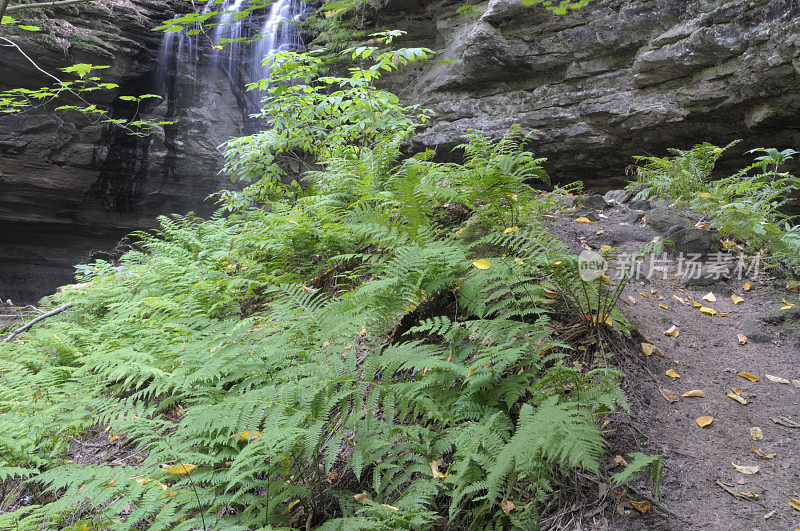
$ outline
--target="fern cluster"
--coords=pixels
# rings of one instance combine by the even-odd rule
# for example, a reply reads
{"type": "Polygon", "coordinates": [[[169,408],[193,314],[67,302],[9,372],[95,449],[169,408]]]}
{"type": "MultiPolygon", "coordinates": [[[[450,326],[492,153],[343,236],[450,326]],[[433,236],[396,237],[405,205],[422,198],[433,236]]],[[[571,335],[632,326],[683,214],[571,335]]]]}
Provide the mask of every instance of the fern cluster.
{"type": "Polygon", "coordinates": [[[522,206],[536,194],[529,180],[546,178],[539,160],[525,152],[517,130],[496,144],[475,132],[466,137],[464,164],[437,164],[426,153],[400,161],[400,146],[414,128],[397,126],[369,142],[328,149],[299,199],[273,199],[268,210],[245,207],[224,218],[163,217],[157,234],[139,234],[141,251],[128,252],[117,267],[101,262],[82,270],[80,286],[52,296],[53,303],[72,302],[71,312],[47,320],[0,351],[0,479],[33,492],[33,504],[10,499],[12,510],[0,516],[0,527],[30,529],[82,528],[235,529],[314,526],[320,529],[422,529],[449,523],[454,526],[535,528],[544,501],[559,490],[575,468],[597,473],[605,446],[600,427],[604,414],[626,406],[615,370],[572,363],[572,349],[553,335],[552,263],[569,258],[542,226],[507,226],[529,217],[522,206]],[[461,205],[467,219],[444,223],[435,213],[446,205],[461,205]],[[87,458],[84,447],[101,447],[107,451],[87,458]]]}

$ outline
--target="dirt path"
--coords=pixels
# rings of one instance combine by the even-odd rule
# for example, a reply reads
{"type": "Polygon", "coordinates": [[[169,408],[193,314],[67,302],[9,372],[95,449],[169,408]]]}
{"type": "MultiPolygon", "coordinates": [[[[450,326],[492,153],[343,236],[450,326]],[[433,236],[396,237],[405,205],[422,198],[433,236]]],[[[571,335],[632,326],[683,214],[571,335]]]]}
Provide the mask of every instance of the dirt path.
{"type": "MultiPolygon", "coordinates": [[[[613,452],[623,454],[637,450],[666,457],[661,503],[676,516],[641,515],[624,504],[615,508],[613,519],[595,523],[598,527],[662,529],[799,529],[800,511],[791,507],[789,498],[800,498],[800,311],[783,301],[797,302],[797,292],[787,289],[787,282],[760,274],[749,291],[742,289],[748,278],[714,278],[713,271],[702,270],[712,278],[697,279],[685,274],[674,260],[652,275],[647,264],[639,278],[626,287],[619,306],[643,337],[634,339],[652,344],[664,354],[647,357],[640,349],[625,363],[632,409],[628,425],[620,428],[630,435],[614,442],[613,452]],[[742,474],[732,464],[759,468],[755,474],[742,474]],[[714,418],[710,425],[702,429],[695,420],[706,415],[714,418]],[[718,312],[714,315],[703,314],[691,299],[718,312]],[[679,397],[689,390],[703,390],[705,397],[679,397]],[[755,382],[736,375],[743,371],[759,377],[755,382]],[[680,331],[677,338],[664,334],[673,325],[680,331]],[[768,379],[767,374],[787,380],[784,384],[768,379]],[[710,291],[716,301],[702,300],[710,291]],[[736,305],[731,295],[744,299],[736,305]],[[666,375],[672,369],[680,378],[666,375]]],[[[655,237],[663,238],[673,209],[655,204],[617,203],[602,210],[577,206],[553,224],[553,229],[577,254],[588,247],[595,249],[607,244],[633,253],[655,237]],[[575,221],[577,216],[588,217],[595,222],[575,221]],[[639,213],[630,206],[644,208],[639,213]]],[[[739,254],[734,247],[726,254],[739,254]]]]}

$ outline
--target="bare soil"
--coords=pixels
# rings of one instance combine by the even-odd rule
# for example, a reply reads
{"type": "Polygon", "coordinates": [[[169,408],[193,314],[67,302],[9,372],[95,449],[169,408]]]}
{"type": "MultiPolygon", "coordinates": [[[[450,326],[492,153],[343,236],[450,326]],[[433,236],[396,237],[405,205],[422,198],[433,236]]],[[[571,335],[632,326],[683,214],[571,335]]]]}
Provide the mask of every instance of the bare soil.
{"type": "MultiPolygon", "coordinates": [[[[677,263],[669,263],[666,273],[644,274],[625,288],[619,306],[636,329],[616,361],[624,369],[631,408],[630,416],[616,415],[610,424],[611,457],[637,451],[665,456],[660,505],[643,515],[629,503],[653,497],[641,482],[624,494],[599,484],[593,507],[605,506],[605,511],[583,509],[583,517],[560,521],[562,527],[589,529],[751,529],[800,529],[800,511],[791,507],[789,497],[800,499],[800,312],[797,308],[797,292],[787,288],[787,281],[775,278],[761,270],[749,292],[742,289],[748,278],[689,280],[678,274],[677,263]],[[639,343],[651,343],[664,353],[645,356],[639,343]],[[702,429],[695,420],[703,416],[713,416],[713,423],[702,429]],[[717,311],[716,315],[703,314],[691,299],[717,311]],[[755,474],[741,474],[733,465],[759,468],[755,474]],[[688,390],[703,390],[705,397],[679,397],[688,390]],[[736,375],[743,371],[759,377],[755,382],[736,375]],[[679,331],[677,338],[664,334],[673,324],[679,331]],[[751,428],[760,428],[763,438],[751,437],[751,428]],[[715,295],[716,302],[701,300],[709,291],[715,295]],[[772,382],[766,375],[787,379],[788,383],[772,382]],[[736,305],[731,297],[734,293],[745,300],[736,305]],[[746,404],[735,401],[728,393],[738,395],[746,404]],[[672,369],[680,378],[665,374],[672,369]],[[741,345],[739,334],[748,339],[741,345]]],[[[632,252],[661,235],[644,219],[625,205],[616,204],[613,208],[595,211],[597,222],[577,222],[569,210],[552,222],[552,230],[577,254],[588,247],[599,250],[602,244],[632,252]]],[[[608,467],[612,473],[620,470],[611,458],[608,467]]]]}

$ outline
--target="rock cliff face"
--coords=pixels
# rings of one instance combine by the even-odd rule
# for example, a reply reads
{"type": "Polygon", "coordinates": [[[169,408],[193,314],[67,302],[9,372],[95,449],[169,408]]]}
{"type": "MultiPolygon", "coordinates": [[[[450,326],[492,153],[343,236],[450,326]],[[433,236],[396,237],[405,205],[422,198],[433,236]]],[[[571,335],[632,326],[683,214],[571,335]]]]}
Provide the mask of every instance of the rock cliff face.
{"type": "Polygon", "coordinates": [[[416,148],[437,146],[445,153],[465,130],[474,128],[500,135],[514,123],[539,131],[533,150],[550,158],[548,166],[561,180],[582,179],[601,186],[614,184],[609,178],[620,177],[634,154],[663,154],[667,147],[685,148],[703,140],[720,143],[743,137],[738,153],[753,147],[799,147],[800,138],[800,1],[788,0],[596,0],[583,9],[564,16],[553,15],[540,7],[522,7],[520,0],[492,0],[475,4],[471,10],[456,12],[466,2],[451,0],[429,1],[392,0],[373,17],[376,27],[408,30],[404,45],[428,46],[438,52],[438,58],[414,72],[393,79],[390,84],[410,102],[418,102],[438,112],[436,123],[415,137],[416,148]]]}
{"type": "MultiPolygon", "coordinates": [[[[150,30],[188,5],[174,0],[110,0],[26,14],[45,30],[41,33],[16,32],[3,33],[17,43],[44,70],[68,78],[57,69],[77,62],[112,66],[101,73],[103,81],[117,83],[121,88],[88,96],[91,102],[105,105],[115,118],[132,116],[137,109],[116,96],[161,93],[165,100],[153,100],[139,111],[146,117],[176,121],[148,139],[131,136],[76,114],[54,113],[52,104],[17,115],[0,116],[0,298],[28,303],[71,281],[75,264],[86,260],[92,251],[111,249],[121,236],[134,230],[154,227],[156,215],[191,210],[208,213],[213,206],[204,197],[226,185],[218,173],[221,163],[217,145],[244,130],[240,96],[224,76],[180,70],[173,59],[159,61],[162,33],[150,30]]],[[[48,80],[14,48],[0,47],[0,90],[19,86],[34,89],[48,84],[48,80]]]]}

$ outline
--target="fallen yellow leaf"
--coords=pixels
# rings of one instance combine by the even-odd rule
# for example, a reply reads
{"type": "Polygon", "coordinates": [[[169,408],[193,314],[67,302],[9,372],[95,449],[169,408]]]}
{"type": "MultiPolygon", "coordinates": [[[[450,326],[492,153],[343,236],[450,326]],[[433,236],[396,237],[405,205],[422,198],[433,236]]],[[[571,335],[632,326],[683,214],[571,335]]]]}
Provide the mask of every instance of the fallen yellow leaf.
{"type": "Polygon", "coordinates": [[[646,500],[640,501],[636,501],[632,499],[630,501],[632,507],[642,514],[646,514],[647,512],[651,510],[651,506],[650,502],[646,500]]]}
{"type": "Polygon", "coordinates": [[[515,504],[509,500],[503,499],[500,503],[500,507],[503,512],[507,517],[510,513],[510,512],[516,508],[515,504]]]}
{"type": "Polygon", "coordinates": [[[716,298],[712,291],[708,293],[702,297],[702,300],[704,300],[708,302],[715,302],[716,300],[716,298]]]}
{"type": "Polygon", "coordinates": [[[657,305],[663,309],[668,309],[668,305],[667,305],[663,303],[660,303],[657,305]]]}
{"type": "Polygon", "coordinates": [[[519,257],[515,257],[513,261],[519,265],[523,265],[523,261],[519,257]]]}
{"type": "Polygon", "coordinates": [[[706,396],[705,395],[704,391],[697,389],[693,390],[691,390],[684,393],[680,396],[687,397],[698,397],[702,398],[706,396]]]}
{"type": "Polygon", "coordinates": [[[665,374],[668,376],[672,378],[680,378],[680,376],[677,372],[672,369],[668,369],[665,374]]]}
{"type": "Polygon", "coordinates": [[[712,316],[717,314],[716,310],[713,309],[708,307],[702,307],[701,305],[700,312],[705,314],[712,315],[712,316]]]}
{"type": "Polygon", "coordinates": [[[661,356],[664,356],[664,353],[657,347],[649,343],[643,342],[642,341],[641,346],[643,352],[646,356],[650,356],[654,354],[661,356]]]}
{"type": "Polygon", "coordinates": [[[601,251],[609,251],[613,248],[609,245],[601,245],[601,251]]]}
{"type": "Polygon", "coordinates": [[[489,261],[485,259],[479,259],[473,262],[474,267],[475,267],[482,270],[488,270],[491,266],[489,261]]]}
{"type": "Polygon", "coordinates": [[[752,288],[754,284],[752,281],[748,281],[743,284],[742,289],[746,292],[750,291],[752,288]]]}
{"type": "Polygon", "coordinates": [[[737,294],[733,294],[732,293],[731,298],[734,304],[739,304],[745,301],[744,300],[744,299],[738,295],[737,294]]]}
{"type": "Polygon", "coordinates": [[[736,471],[746,475],[752,475],[758,473],[760,469],[758,466],[741,466],[736,464],[732,462],[732,465],[736,471]]]}
{"type": "Polygon", "coordinates": [[[693,299],[691,299],[692,303],[692,307],[696,307],[697,308],[702,307],[702,304],[693,299]]]}
{"type": "Polygon", "coordinates": [[[514,227],[509,227],[504,230],[504,233],[511,233],[516,231],[520,228],[516,226],[512,226],[514,227]]]}
{"type": "Polygon", "coordinates": [[[727,249],[728,248],[737,246],[736,242],[729,240],[720,240],[721,243],[723,247],[723,249],[727,249]]]}
{"type": "Polygon", "coordinates": [[[629,295],[628,298],[628,299],[633,305],[638,304],[638,301],[633,297],[629,295]]]}
{"type": "Polygon", "coordinates": [[[585,217],[579,217],[575,219],[576,222],[583,223],[593,223],[592,221],[585,217]]]}
{"type": "Polygon", "coordinates": [[[640,294],[644,297],[646,298],[650,298],[650,295],[645,292],[641,292],[640,294]]]}
{"type": "Polygon", "coordinates": [[[679,331],[678,326],[674,325],[664,332],[664,334],[673,337],[678,337],[679,335],[679,331]]]}
{"type": "Polygon", "coordinates": [[[684,304],[685,304],[685,302],[682,298],[675,295],[672,295],[672,298],[679,302],[679,303],[684,304]]]}
{"type": "Polygon", "coordinates": [[[543,293],[545,297],[553,299],[558,297],[558,292],[554,290],[551,290],[546,288],[542,288],[543,293]]]}
{"type": "Polygon", "coordinates": [[[387,508],[392,511],[399,511],[399,508],[396,507],[391,505],[385,504],[381,504],[382,506],[387,508]]]}
{"type": "Polygon", "coordinates": [[[754,375],[747,372],[739,372],[735,374],[752,382],[754,382],[760,379],[760,377],[754,375]]]}
{"type": "Polygon", "coordinates": [[[187,463],[165,467],[164,466],[164,471],[170,474],[177,475],[184,475],[189,473],[196,468],[196,465],[187,463]]]}
{"type": "Polygon", "coordinates": [[[702,192],[699,194],[701,198],[702,197],[706,198],[711,196],[711,194],[707,192],[702,192]]]}
{"type": "Polygon", "coordinates": [[[747,401],[738,394],[732,393],[728,393],[727,396],[732,399],[743,405],[747,405],[747,401]]]}
{"type": "Polygon", "coordinates": [[[119,439],[119,433],[114,433],[113,435],[109,435],[108,438],[109,442],[112,443],[118,439],[119,439]]]}
{"type": "Polygon", "coordinates": [[[709,426],[713,421],[713,417],[709,416],[702,416],[696,419],[696,424],[702,428],[709,426]]]}
{"type": "Polygon", "coordinates": [[[772,382],[782,384],[787,384],[791,383],[787,379],[768,374],[765,374],[765,378],[772,382]]]}
{"type": "Polygon", "coordinates": [[[800,500],[793,498],[789,498],[790,506],[796,510],[800,511],[800,500]]]}
{"type": "Polygon", "coordinates": [[[751,499],[758,499],[759,495],[755,493],[750,491],[741,491],[740,494],[745,497],[751,499]]]}
{"type": "Polygon", "coordinates": [[[737,334],[739,344],[741,345],[745,345],[748,341],[748,339],[744,334],[740,333],[737,334]]]}
{"type": "Polygon", "coordinates": [[[793,305],[789,304],[791,305],[786,305],[781,307],[780,309],[783,310],[787,310],[793,308],[793,305]]]}
{"type": "Polygon", "coordinates": [[[790,283],[786,285],[786,289],[788,290],[797,291],[800,289],[800,285],[799,287],[798,284],[790,283]]]}
{"type": "Polygon", "coordinates": [[[763,439],[763,432],[761,428],[759,427],[751,427],[749,431],[750,431],[750,435],[753,440],[759,440],[763,439]]]}

